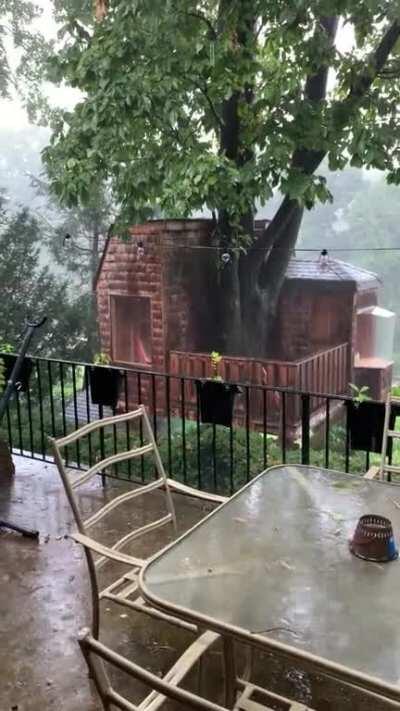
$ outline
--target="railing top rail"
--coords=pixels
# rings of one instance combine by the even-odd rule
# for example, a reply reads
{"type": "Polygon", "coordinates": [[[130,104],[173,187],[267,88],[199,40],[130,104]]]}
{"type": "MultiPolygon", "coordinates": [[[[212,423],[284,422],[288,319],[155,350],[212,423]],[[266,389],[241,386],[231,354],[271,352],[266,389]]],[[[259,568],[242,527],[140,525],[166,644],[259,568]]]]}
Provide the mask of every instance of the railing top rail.
{"type": "MultiPolygon", "coordinates": [[[[137,367],[128,368],[115,365],[100,365],[84,362],[79,362],[33,355],[28,354],[26,355],[34,360],[47,363],[62,364],[67,366],[84,367],[90,367],[109,368],[134,374],[140,374],[151,378],[158,377],[194,382],[205,379],[198,376],[191,376],[183,374],[176,374],[150,370],[147,367],[142,369],[137,367]]],[[[354,399],[349,395],[334,393],[326,393],[306,390],[276,385],[269,385],[234,381],[228,380],[227,382],[246,389],[289,394],[289,395],[308,396],[315,398],[320,398],[343,401],[350,401],[354,399]]],[[[15,353],[10,355],[16,355],[15,353]]]]}
{"type": "MultiPolygon", "coordinates": [[[[258,363],[264,365],[270,365],[275,364],[287,367],[292,366],[297,366],[314,360],[320,356],[342,349],[350,345],[346,342],[329,348],[320,350],[316,353],[296,360],[289,361],[273,358],[255,358],[243,356],[228,356],[222,355],[222,360],[233,361],[237,361],[240,363],[250,362],[248,363],[258,363]]],[[[210,359],[210,353],[196,352],[188,352],[176,350],[171,350],[170,353],[175,355],[193,359],[200,358],[210,359]]]]}

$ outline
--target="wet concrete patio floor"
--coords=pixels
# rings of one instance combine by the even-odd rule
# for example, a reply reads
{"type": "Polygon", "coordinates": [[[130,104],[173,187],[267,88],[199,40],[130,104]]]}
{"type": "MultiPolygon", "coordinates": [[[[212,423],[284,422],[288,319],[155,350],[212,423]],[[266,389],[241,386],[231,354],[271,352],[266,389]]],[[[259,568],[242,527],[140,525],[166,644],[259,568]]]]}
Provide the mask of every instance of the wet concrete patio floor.
{"type": "MultiPolygon", "coordinates": [[[[79,629],[90,624],[89,588],[86,566],[80,547],[67,537],[72,525],[70,510],[55,467],[43,462],[14,457],[17,473],[9,487],[2,482],[0,489],[0,517],[40,531],[39,543],[0,529],[0,711],[98,711],[101,707],[91,687],[76,640],[79,629]]],[[[119,606],[102,603],[101,638],[110,646],[160,675],[168,669],[191,640],[190,635],[169,625],[129,611],[119,606]]],[[[385,705],[365,702],[359,695],[338,689],[334,683],[308,676],[264,655],[256,663],[256,680],[281,692],[313,705],[319,711],[385,711],[385,705]]],[[[154,492],[145,498],[146,505],[110,516],[102,533],[105,543],[116,539],[116,532],[148,523],[164,510],[161,492],[154,492]]],[[[115,496],[115,486],[122,491],[133,485],[109,480],[104,490],[99,479],[83,488],[80,501],[87,514],[100,507],[110,496],[115,496]]],[[[175,501],[180,530],[184,531],[211,510],[212,505],[177,494],[175,501]]],[[[221,702],[221,654],[217,648],[208,655],[203,675],[212,698],[221,702]]],[[[149,537],[145,547],[135,548],[137,555],[145,556],[170,541],[166,528],[161,540],[149,537]]],[[[142,689],[133,686],[130,690],[134,702],[143,697],[142,689]]]]}

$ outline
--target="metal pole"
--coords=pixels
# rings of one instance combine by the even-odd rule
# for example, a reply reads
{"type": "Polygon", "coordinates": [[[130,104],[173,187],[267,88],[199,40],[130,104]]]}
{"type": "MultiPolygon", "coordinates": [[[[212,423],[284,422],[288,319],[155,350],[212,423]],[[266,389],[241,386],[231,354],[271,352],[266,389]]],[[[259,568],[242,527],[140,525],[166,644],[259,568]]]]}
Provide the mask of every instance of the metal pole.
{"type": "Polygon", "coordinates": [[[40,327],[46,322],[46,316],[38,322],[27,322],[27,324],[20,350],[6,386],[5,390],[0,400],[0,423],[4,415],[10,398],[13,393],[15,386],[17,382],[19,373],[35,329],[40,327]]]}

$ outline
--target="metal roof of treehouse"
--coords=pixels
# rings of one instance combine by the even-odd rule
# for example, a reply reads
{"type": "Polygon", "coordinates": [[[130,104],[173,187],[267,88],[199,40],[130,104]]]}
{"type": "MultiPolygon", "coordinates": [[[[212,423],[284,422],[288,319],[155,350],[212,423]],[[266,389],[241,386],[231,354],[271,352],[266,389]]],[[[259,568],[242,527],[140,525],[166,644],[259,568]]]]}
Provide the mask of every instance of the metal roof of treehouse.
{"type": "Polygon", "coordinates": [[[357,291],[365,290],[378,287],[380,282],[376,274],[351,264],[335,259],[320,257],[316,259],[306,259],[292,258],[288,266],[286,274],[286,279],[291,281],[302,280],[317,282],[343,283],[347,286],[353,284],[357,291]]]}

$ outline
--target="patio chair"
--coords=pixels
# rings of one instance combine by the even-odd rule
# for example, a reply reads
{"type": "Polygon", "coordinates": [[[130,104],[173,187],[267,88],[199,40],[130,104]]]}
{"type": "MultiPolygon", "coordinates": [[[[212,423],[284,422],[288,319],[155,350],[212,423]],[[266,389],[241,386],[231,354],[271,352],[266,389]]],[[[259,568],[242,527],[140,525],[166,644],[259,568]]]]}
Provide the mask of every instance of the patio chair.
{"type": "MultiPolygon", "coordinates": [[[[194,651],[187,650],[169,671],[161,678],[138,664],[127,659],[93,638],[88,630],[83,630],[79,638],[79,643],[103,706],[104,711],[111,711],[112,707],[126,711],[155,711],[161,708],[170,700],[178,702],[182,709],[192,709],[204,711],[227,711],[227,707],[217,704],[179,686],[192,666],[201,656],[202,652],[199,647],[194,651]],[[151,689],[150,693],[138,704],[133,703],[115,689],[109,678],[104,662],[151,689]]],[[[237,679],[237,698],[234,703],[233,711],[313,711],[302,704],[294,702],[260,687],[237,679]]]]}
{"type": "Polygon", "coordinates": [[[157,618],[176,624],[188,630],[198,632],[194,625],[166,614],[148,605],[140,595],[138,585],[138,573],[147,561],[143,558],[126,553],[122,549],[130,542],[164,526],[172,526],[175,535],[177,531],[176,515],[171,490],[177,491],[221,504],[226,498],[206,492],[200,492],[170,479],[166,475],[145,407],[141,405],[135,410],[124,414],[102,419],[83,426],[74,432],[60,439],[49,438],[54,453],[54,457],[76,523],[77,531],[71,534],[71,538],[83,545],[89,570],[92,598],[92,630],[95,638],[99,637],[100,611],[100,600],[106,599],[157,618]],[[146,455],[152,455],[158,477],[154,480],[115,497],[87,519],[83,519],[75,490],[106,469],[114,464],[146,455]],[[63,448],[102,428],[129,422],[133,420],[141,420],[143,429],[143,445],[107,457],[97,462],[72,482],[64,464],[62,454],[63,448]],[[166,510],[165,516],[126,533],[110,547],[101,543],[89,532],[92,527],[120,506],[158,489],[163,491],[166,510]],[[111,560],[127,565],[128,571],[114,580],[100,591],[96,572],[107,562],[111,560]],[[98,554],[98,559],[94,560],[93,554],[98,554]]]}

